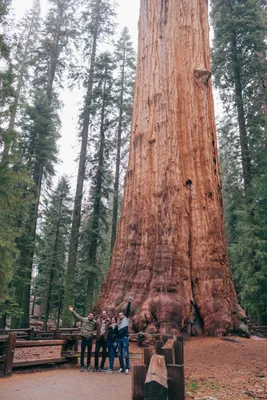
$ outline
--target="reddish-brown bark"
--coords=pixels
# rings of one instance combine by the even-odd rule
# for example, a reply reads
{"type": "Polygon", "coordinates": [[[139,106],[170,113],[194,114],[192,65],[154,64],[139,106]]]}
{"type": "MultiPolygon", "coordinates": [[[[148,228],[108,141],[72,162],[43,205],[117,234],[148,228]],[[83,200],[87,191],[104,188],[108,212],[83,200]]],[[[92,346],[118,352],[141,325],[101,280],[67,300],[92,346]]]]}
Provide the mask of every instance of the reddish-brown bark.
{"type": "Polygon", "coordinates": [[[133,296],[133,328],[137,330],[184,331],[214,334],[223,333],[239,327],[240,321],[245,315],[238,303],[228,262],[223,221],[221,183],[219,171],[210,67],[208,12],[208,0],[141,0],[141,9],[139,25],[139,46],[129,165],[126,174],[124,200],[110,271],[102,289],[97,308],[103,307],[118,311],[126,304],[128,295],[133,296]]]}

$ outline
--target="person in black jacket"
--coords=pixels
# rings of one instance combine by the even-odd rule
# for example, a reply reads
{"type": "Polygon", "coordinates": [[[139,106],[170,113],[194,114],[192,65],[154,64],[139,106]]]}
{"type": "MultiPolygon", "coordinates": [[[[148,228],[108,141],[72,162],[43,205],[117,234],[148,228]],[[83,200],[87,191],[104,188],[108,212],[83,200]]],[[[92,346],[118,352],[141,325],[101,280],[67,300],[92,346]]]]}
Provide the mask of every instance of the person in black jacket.
{"type": "Polygon", "coordinates": [[[114,316],[111,320],[111,324],[109,325],[108,330],[107,344],[109,356],[109,368],[105,371],[108,373],[112,373],[114,364],[115,350],[117,335],[118,331],[117,320],[114,316]]]}
{"type": "Polygon", "coordinates": [[[128,375],[129,371],[129,334],[128,330],[129,322],[129,317],[131,305],[132,298],[130,297],[127,299],[129,300],[126,312],[125,313],[121,312],[119,313],[118,330],[117,337],[118,353],[120,364],[120,368],[118,372],[118,373],[122,373],[125,371],[128,375]],[[124,367],[124,355],[125,357],[126,364],[124,367]]]}

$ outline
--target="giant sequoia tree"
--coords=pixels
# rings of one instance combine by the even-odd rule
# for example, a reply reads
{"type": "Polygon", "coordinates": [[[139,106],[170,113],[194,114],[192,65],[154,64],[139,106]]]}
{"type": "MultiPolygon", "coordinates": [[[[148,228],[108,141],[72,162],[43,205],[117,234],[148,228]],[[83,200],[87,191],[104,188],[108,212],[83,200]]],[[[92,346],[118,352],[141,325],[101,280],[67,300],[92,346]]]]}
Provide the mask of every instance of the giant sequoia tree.
{"type": "Polygon", "coordinates": [[[206,0],[141,0],[141,10],[139,26],[139,48],[129,163],[126,175],[124,201],[110,271],[102,289],[98,306],[117,310],[124,306],[128,295],[133,296],[133,327],[137,330],[164,331],[173,330],[202,331],[212,334],[223,333],[239,328],[244,313],[238,304],[228,263],[223,222],[221,184],[219,171],[211,84],[208,15],[208,4],[206,0]]]}

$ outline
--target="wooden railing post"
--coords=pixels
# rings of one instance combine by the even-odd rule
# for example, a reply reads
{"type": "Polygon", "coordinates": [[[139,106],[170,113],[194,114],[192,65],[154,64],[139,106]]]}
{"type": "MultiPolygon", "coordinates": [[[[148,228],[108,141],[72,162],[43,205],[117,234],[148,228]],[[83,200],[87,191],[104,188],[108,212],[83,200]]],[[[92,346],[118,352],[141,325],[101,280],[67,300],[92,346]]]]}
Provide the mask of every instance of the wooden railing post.
{"type": "Polygon", "coordinates": [[[146,376],[146,366],[144,365],[134,365],[132,368],[132,395],[131,399],[134,400],[144,400],[144,388],[146,376]]]}
{"type": "Polygon", "coordinates": [[[185,400],[185,385],[184,370],[184,366],[182,365],[167,365],[168,381],[168,400],[185,400]]]}
{"type": "Polygon", "coordinates": [[[157,355],[154,354],[151,359],[145,383],[145,393],[144,400],[167,400],[168,389],[167,378],[167,371],[165,361],[163,356],[157,355]]]}
{"type": "Polygon", "coordinates": [[[163,354],[162,348],[164,344],[164,342],[160,340],[156,340],[155,342],[155,346],[156,354],[160,355],[164,355],[163,354]]]}
{"type": "Polygon", "coordinates": [[[175,360],[174,351],[174,339],[169,339],[165,344],[162,349],[163,354],[165,359],[166,365],[170,364],[174,364],[175,360]]]}
{"type": "Polygon", "coordinates": [[[15,333],[10,333],[7,345],[7,351],[4,364],[4,376],[9,376],[12,374],[13,362],[15,349],[17,334],[15,333]]]}
{"type": "Polygon", "coordinates": [[[146,347],[144,348],[143,349],[143,364],[146,365],[146,370],[148,370],[151,358],[153,354],[153,347],[146,347]]]}
{"type": "Polygon", "coordinates": [[[31,328],[31,330],[29,330],[29,336],[28,340],[32,340],[34,335],[34,328],[31,328]]]}
{"type": "Polygon", "coordinates": [[[171,335],[162,335],[162,341],[164,342],[164,346],[165,344],[168,340],[173,338],[173,336],[171,335]]]}
{"type": "Polygon", "coordinates": [[[173,362],[177,365],[184,365],[184,349],[183,340],[179,340],[174,342],[174,352],[175,362],[173,362]]]}

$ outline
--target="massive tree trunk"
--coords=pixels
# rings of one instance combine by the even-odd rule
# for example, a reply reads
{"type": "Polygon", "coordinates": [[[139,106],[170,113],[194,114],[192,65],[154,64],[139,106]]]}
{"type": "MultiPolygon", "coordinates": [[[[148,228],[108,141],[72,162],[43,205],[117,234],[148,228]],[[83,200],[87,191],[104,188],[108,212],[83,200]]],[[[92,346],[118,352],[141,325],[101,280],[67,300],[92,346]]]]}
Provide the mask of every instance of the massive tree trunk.
{"type": "Polygon", "coordinates": [[[110,271],[102,289],[97,307],[118,311],[126,304],[128,295],[133,296],[133,328],[138,331],[184,331],[214,334],[224,333],[238,328],[245,315],[238,303],[228,262],[223,221],[221,185],[218,162],[210,66],[208,11],[208,0],[141,0],[141,10],[139,26],[139,48],[129,163],[125,181],[124,201],[110,271]]]}

